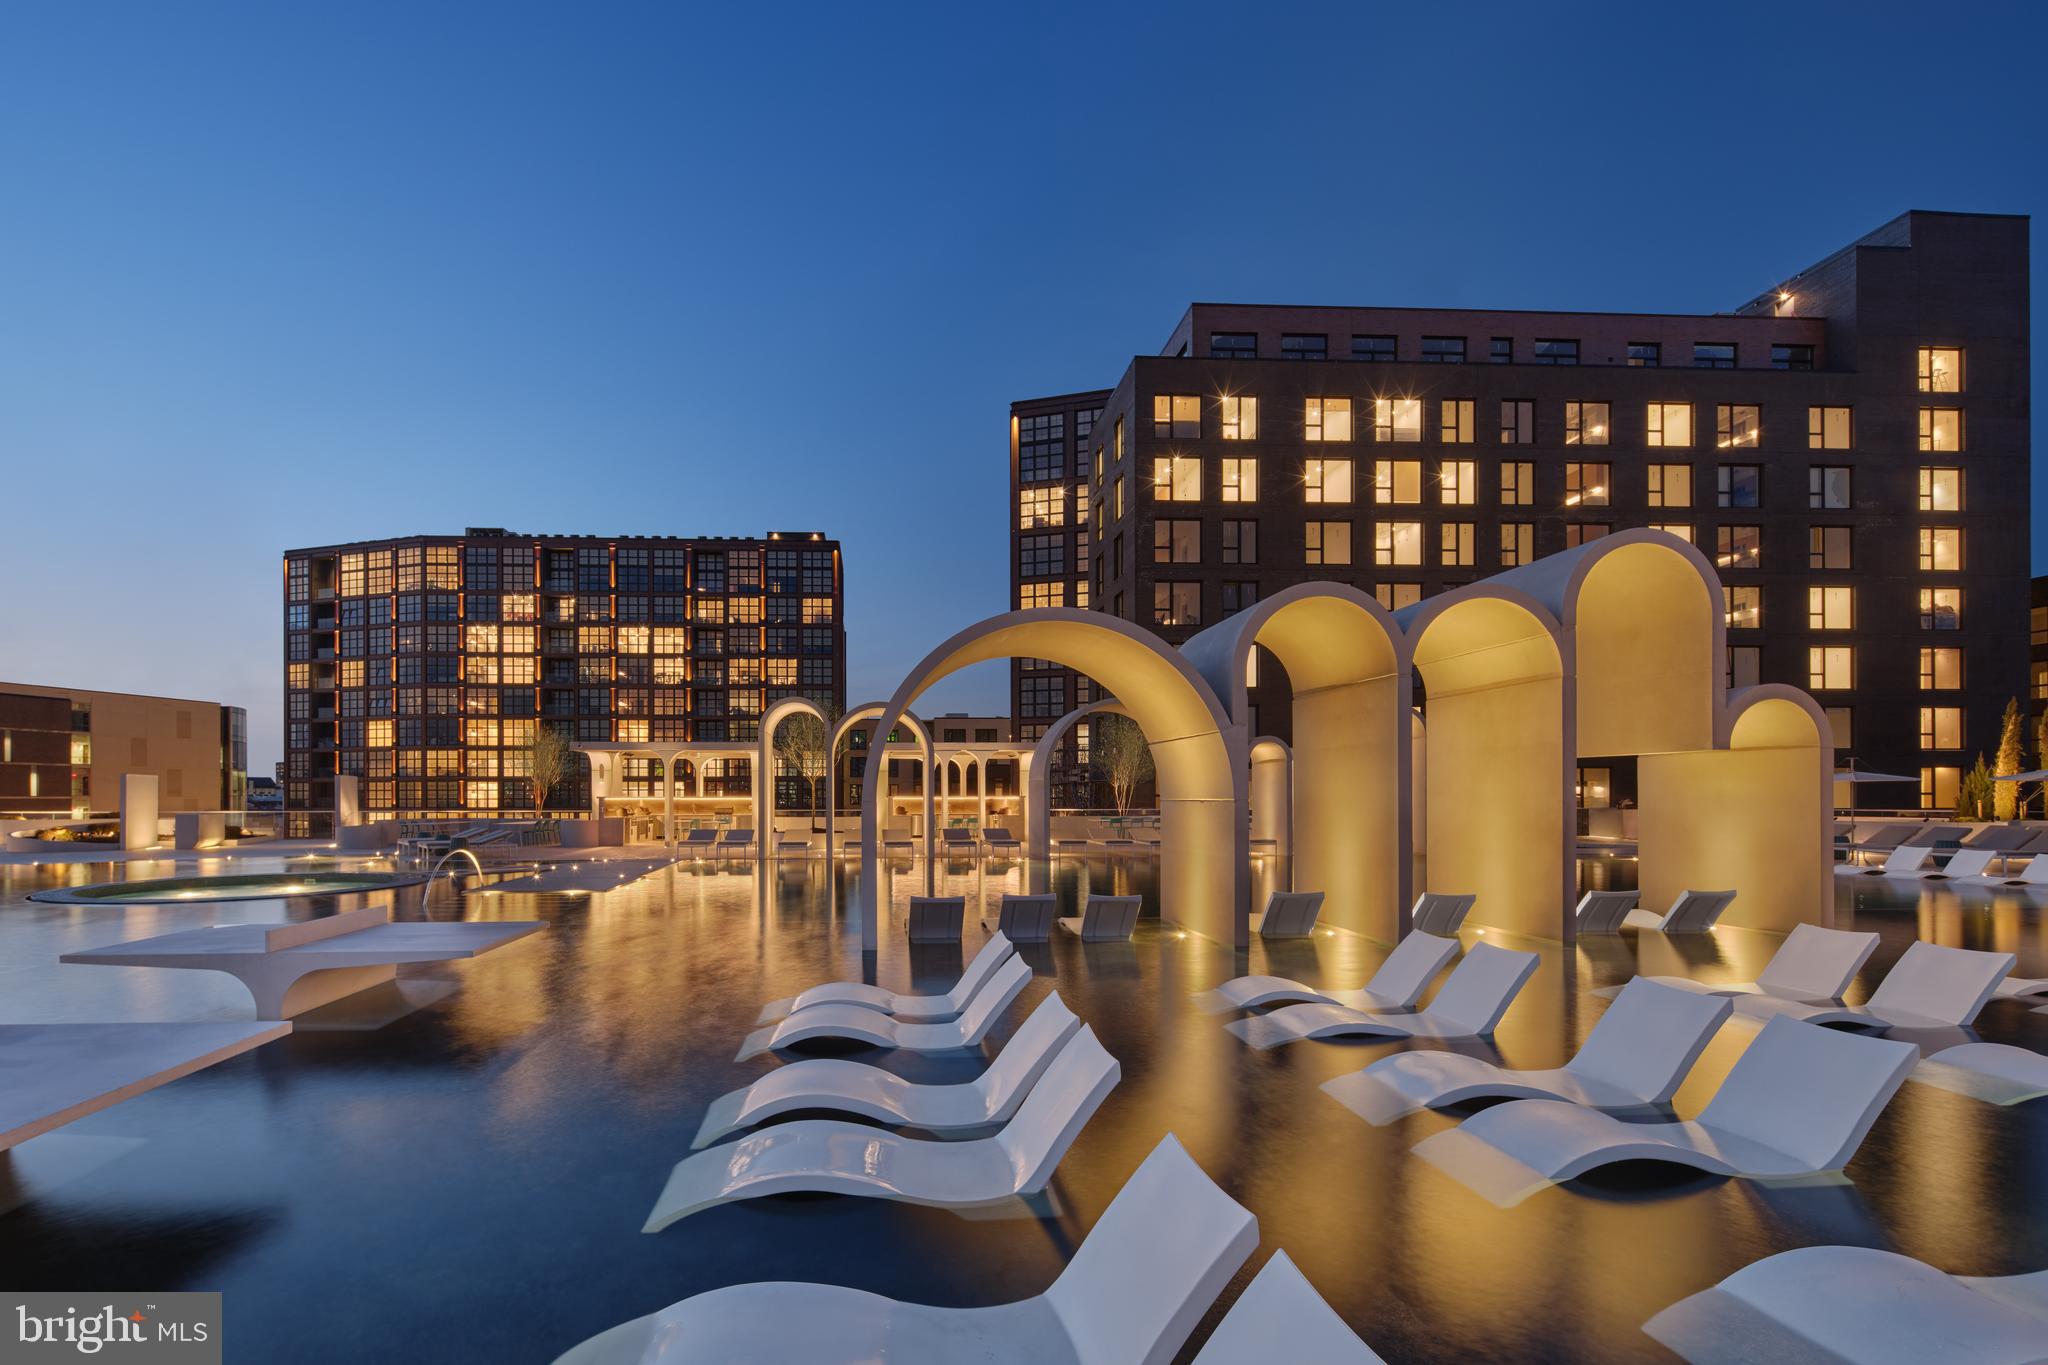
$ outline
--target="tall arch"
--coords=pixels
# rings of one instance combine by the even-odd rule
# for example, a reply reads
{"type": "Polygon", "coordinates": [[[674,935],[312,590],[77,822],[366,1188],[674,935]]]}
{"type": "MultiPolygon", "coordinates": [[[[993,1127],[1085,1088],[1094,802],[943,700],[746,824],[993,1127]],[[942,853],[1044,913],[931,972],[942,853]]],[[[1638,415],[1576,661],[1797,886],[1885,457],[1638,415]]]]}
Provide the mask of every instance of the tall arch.
{"type": "Polygon", "coordinates": [[[1277,738],[1265,736],[1252,740],[1248,747],[1248,800],[1250,807],[1249,835],[1254,845],[1269,844],[1276,857],[1289,858],[1293,852],[1293,810],[1294,762],[1291,748],[1277,738]]]}
{"type": "Polygon", "coordinates": [[[1286,671],[1292,689],[1293,815],[1293,877],[1296,888],[1325,892],[1324,920],[1388,943],[1406,933],[1406,909],[1412,897],[1411,812],[1404,776],[1412,765],[1409,718],[1412,688],[1406,641],[1393,616],[1372,597],[1348,585],[1318,581],[1288,588],[1200,633],[1182,648],[1229,706],[1234,720],[1249,732],[1247,672],[1254,646],[1266,648],[1286,671]]]}
{"type": "MultiPolygon", "coordinates": [[[[883,703],[865,703],[846,712],[835,725],[815,703],[804,697],[790,697],[777,702],[764,713],[760,724],[754,793],[754,821],[759,850],[766,855],[773,830],[764,827],[763,810],[767,811],[767,826],[773,826],[774,733],[793,714],[810,714],[828,729],[831,759],[828,763],[826,810],[826,857],[836,857],[836,806],[837,756],[841,742],[857,724],[882,714],[883,703]]],[[[913,715],[905,711],[897,722],[910,730],[920,745],[923,780],[925,856],[929,859],[934,846],[932,774],[933,745],[926,727],[913,715]]],[[[886,747],[886,731],[878,731],[877,753],[886,747]]]]}
{"type": "MultiPolygon", "coordinates": [[[[879,728],[886,730],[913,701],[938,681],[971,664],[1012,657],[1044,658],[1092,677],[1122,701],[1150,744],[1160,796],[1162,831],[1160,886],[1162,913],[1193,930],[1237,946],[1247,943],[1248,833],[1241,817],[1246,783],[1243,736],[1210,687],[1181,654],[1147,630],[1105,614],[1070,608],[1044,608],[1006,613],[971,626],[935,649],[904,680],[882,713],[879,728]]],[[[863,949],[876,948],[881,911],[877,862],[879,807],[875,781],[882,755],[870,754],[862,821],[863,949]]]]}
{"type": "Polygon", "coordinates": [[[1569,912],[1576,880],[1576,827],[1569,755],[1574,754],[1572,690],[1554,616],[1532,596],[1505,582],[1505,575],[1434,597],[1401,612],[1426,697],[1428,762],[1425,796],[1424,885],[1427,890],[1477,894],[1474,918],[1520,935],[1570,940],[1574,927],[1569,912]]]}
{"type": "Polygon", "coordinates": [[[1116,700],[1102,700],[1071,710],[1050,726],[1032,750],[1026,774],[1026,799],[1025,803],[1027,860],[1034,864],[1043,862],[1049,855],[1049,826],[1051,806],[1050,768],[1052,755],[1066,736],[1082,719],[1101,714],[1130,714],[1116,700]]]}

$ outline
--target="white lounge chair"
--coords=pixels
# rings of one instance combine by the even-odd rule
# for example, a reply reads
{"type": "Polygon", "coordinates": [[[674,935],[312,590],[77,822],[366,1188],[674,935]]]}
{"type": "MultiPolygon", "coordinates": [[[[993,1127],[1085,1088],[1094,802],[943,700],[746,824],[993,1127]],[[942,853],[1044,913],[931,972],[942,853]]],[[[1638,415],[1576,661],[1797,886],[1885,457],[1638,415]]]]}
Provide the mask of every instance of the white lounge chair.
{"type": "Polygon", "coordinates": [[[1127,1181],[1046,1294],[1020,1302],[961,1310],[902,1303],[863,1291],[817,1284],[757,1283],[712,1290],[602,1333],[560,1357],[556,1365],[721,1365],[801,1362],[805,1365],[955,1365],[969,1359],[987,1365],[1167,1365],[1258,1242],[1256,1220],[1203,1173],[1170,1134],[1127,1181]]]}
{"type": "Polygon", "coordinates": [[[1365,1345],[1308,1282],[1284,1251],[1276,1251],[1222,1320],[1194,1359],[1194,1365],[1272,1365],[1278,1361],[1294,1365],[1385,1365],[1384,1359],[1365,1345]]]}
{"type": "Polygon", "coordinates": [[[1994,989],[1993,998],[2000,999],[2007,999],[2048,994],[2048,978],[2021,978],[2014,976],[2009,976],[1999,982],[1994,989]]]}
{"type": "Polygon", "coordinates": [[[988,921],[983,921],[984,928],[992,928],[1016,942],[1044,942],[1050,939],[1056,915],[1056,899],[1050,894],[1018,895],[1005,893],[1001,898],[997,920],[992,927],[988,921]]]}
{"type": "Polygon", "coordinates": [[[1955,1091],[1989,1103],[2008,1106],[2048,1094],[2048,1055],[2011,1045],[1977,1042],[1953,1046],[1924,1057],[1909,1078],[1915,1081],[1955,1091]]]}
{"type": "Polygon", "coordinates": [[[1585,893],[1578,905],[1576,913],[1576,930],[1579,934],[1600,933],[1618,933],[1627,915],[1636,908],[1640,893],[1635,890],[1593,890],[1585,893]]]}
{"type": "Polygon", "coordinates": [[[1958,1277],[1897,1253],[1861,1247],[1822,1246],[1800,1248],[1761,1259],[1651,1317],[1643,1331],[1693,1365],[1744,1365],[1755,1361],[1852,1362],[1856,1365],[1928,1365],[1932,1362],[2030,1362],[2048,1359],[2048,1271],[2001,1277],[1958,1277]]]}
{"type": "Polygon", "coordinates": [[[1788,1016],[1820,1024],[1854,1025],[1874,1029],[1951,1029],[1970,1025],[2016,962],[2014,954],[1955,949],[1916,940],[1892,967],[1864,1005],[1810,1004],[1768,996],[1737,996],[1736,1012],[1752,1017],[1788,1016]]]}
{"type": "Polygon", "coordinates": [[[1669,910],[1661,915],[1649,910],[1638,909],[1628,912],[1623,919],[1624,925],[1671,934],[1688,933],[1703,933],[1711,930],[1736,896],[1736,891],[1707,891],[1687,890],[1678,896],[1669,910]]]}
{"type": "Polygon", "coordinates": [[[236,924],[188,930],[60,956],[62,963],[213,970],[235,976],[251,992],[259,1020],[285,1019],[396,978],[397,965],[470,959],[546,928],[543,921],[445,922],[390,922],[388,906],[373,906],[321,918],[284,924],[236,924]]]}
{"type": "Polygon", "coordinates": [[[732,1201],[796,1192],[853,1194],[955,1208],[992,1204],[1041,1191],[1073,1141],[1120,1078],[1119,1064],[1084,1025],[1065,1045],[1002,1129],[993,1136],[963,1141],[919,1140],[839,1119],[800,1120],[777,1125],[715,1149],[694,1153],[677,1164],[642,1231],[655,1232],[694,1212],[732,1201]]]}
{"type": "Polygon", "coordinates": [[[1509,1070],[1479,1058],[1447,1051],[1409,1051],[1381,1059],[1363,1070],[1325,1082],[1322,1090],[1376,1127],[1416,1111],[1481,1098],[1549,1098],[1604,1110],[1631,1111],[1667,1105],[1733,1007],[1727,998],[1690,994],[1637,978],[1627,984],[1575,1054],[1561,1069],[1509,1070]]]}
{"type": "Polygon", "coordinates": [[[1489,1035],[1539,963],[1538,955],[1481,943],[1474,945],[1426,1008],[1411,1014],[1378,1014],[1325,1003],[1297,1004],[1230,1022],[1224,1027],[1252,1047],[1261,1050],[1303,1040],[1348,1036],[1457,1038],[1489,1035]]]}
{"type": "Polygon", "coordinates": [[[1252,917],[1251,930],[1265,938],[1298,938],[1310,936],[1313,932],[1324,898],[1322,892],[1271,892],[1264,913],[1252,917]]]}
{"type": "Polygon", "coordinates": [[[1015,954],[1006,957],[985,987],[977,991],[958,1017],[950,1021],[906,1024],[869,1007],[843,1004],[818,1004],[795,1012],[772,1026],[761,1028],[748,1035],[735,1059],[742,1061],[763,1053],[823,1038],[916,1052],[943,1051],[977,1046],[1029,981],[1032,970],[1015,954]]]}
{"type": "Polygon", "coordinates": [[[1932,845],[1916,844],[1900,845],[1888,853],[1883,863],[1876,867],[1867,867],[1860,870],[1865,875],[1904,876],[1918,877],[1922,872],[1931,868],[1934,851],[1932,845]]]}
{"type": "Polygon", "coordinates": [[[1518,1100],[1484,1110],[1453,1130],[1427,1138],[1412,1150],[1505,1207],[1516,1203],[1536,1190],[1611,1163],[1634,1160],[1664,1160],[1720,1175],[1770,1179],[1810,1176],[1839,1170],[1851,1158],[1878,1115],[1919,1057],[1912,1044],[1856,1036],[1781,1018],[1771,1020],[1740,1057],[1698,1119],[1629,1122],[1574,1104],[1545,1099],[1518,1100]]]}
{"type": "Polygon", "coordinates": [[[1455,938],[1468,914],[1476,902],[1476,895],[1433,892],[1424,892],[1416,899],[1411,912],[1411,923],[1413,930],[1444,937],[1455,938]]]}
{"type": "Polygon", "coordinates": [[[737,1130],[756,1125],[796,1110],[834,1110],[886,1123],[940,1132],[984,1126],[1008,1119],[1081,1023],[1054,991],[1046,996],[979,1078],[959,1084],[916,1084],[875,1066],[835,1057],[798,1060],[711,1102],[692,1147],[701,1148],[737,1130]]]}
{"type": "Polygon", "coordinates": [[[986,941],[952,987],[943,993],[930,995],[899,993],[862,982],[834,982],[812,987],[799,994],[767,1003],[756,1020],[757,1024],[770,1024],[803,1009],[824,1005],[850,1005],[879,1011],[907,1023],[941,1022],[956,1017],[1014,950],[1009,940],[999,932],[986,941]]]}
{"type": "Polygon", "coordinates": [[[910,942],[958,942],[962,939],[965,905],[964,897],[927,897],[911,896],[909,900],[907,929],[910,942]]]}
{"type": "Polygon", "coordinates": [[[0,1025],[0,1158],[15,1145],[289,1034],[290,1022],[236,1022],[33,1024],[0,1025]]]}
{"type": "Polygon", "coordinates": [[[1090,894],[1086,899],[1083,917],[1062,917],[1058,923],[1065,929],[1078,935],[1084,942],[1129,941],[1140,914],[1143,899],[1138,895],[1112,896],[1090,894]]]}
{"type": "Polygon", "coordinates": [[[1942,867],[1925,869],[1918,874],[1922,879],[1945,880],[1959,880],[1980,878],[1987,874],[1991,865],[2004,857],[2004,851],[1997,849],[1966,849],[1958,849],[1942,867]]]}
{"type": "Polygon", "coordinates": [[[1416,931],[1402,939],[1362,989],[1321,992],[1289,978],[1267,975],[1252,975],[1236,978],[1194,997],[1197,1007],[1214,1014],[1288,1003],[1315,1003],[1337,1005],[1364,1011],[1410,1010],[1443,967],[1459,952],[1459,941],[1416,931]]]}
{"type": "MultiPolygon", "coordinates": [[[[1681,977],[1657,976],[1646,978],[1673,988],[1708,995],[1760,995],[1813,1004],[1836,1003],[1877,947],[1878,934],[1833,930],[1803,923],[1795,926],[1754,982],[1708,984],[1681,977]]],[[[1609,987],[1594,991],[1595,995],[1612,996],[1622,988],[1609,987]]]]}

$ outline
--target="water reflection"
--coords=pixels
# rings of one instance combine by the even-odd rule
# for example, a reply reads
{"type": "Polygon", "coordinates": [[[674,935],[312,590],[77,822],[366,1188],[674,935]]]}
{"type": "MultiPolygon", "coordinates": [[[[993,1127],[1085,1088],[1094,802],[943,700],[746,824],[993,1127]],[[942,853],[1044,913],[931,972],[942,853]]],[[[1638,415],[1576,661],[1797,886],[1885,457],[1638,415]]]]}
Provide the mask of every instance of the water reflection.
{"type": "MultiPolygon", "coordinates": [[[[550,920],[551,930],[484,958],[402,976],[382,1027],[317,1029],[392,1001],[339,1002],[285,1040],[51,1134],[128,1142],[118,1157],[38,1185],[0,1223],[0,1273],[19,1286],[223,1289],[244,1360],[541,1360],[592,1333],[701,1289],[754,1279],[821,1279],[930,1303],[985,1304],[1039,1293],[1162,1133],[1176,1131],[1198,1162],[1259,1215],[1265,1248],[1285,1246],[1338,1310],[1390,1361],[1625,1361],[1660,1357],[1639,1326],[1655,1311],[1764,1254],[1821,1241],[1888,1246],[1964,1274],[2005,1274],[2048,1267],[2048,1100],[2002,1108],[1908,1084],[1876,1126],[1842,1186],[1777,1190],[1652,1168],[1545,1192],[1502,1211],[1408,1152],[1458,1117],[1424,1112],[1372,1129],[1315,1088],[1401,1045],[1363,1042],[1248,1051],[1190,1000],[1238,971],[1274,972],[1333,987],[1361,985],[1387,950],[1346,932],[1233,950],[1161,924],[1155,861],[1098,854],[1040,863],[940,859],[934,890],[967,898],[967,943],[908,948],[907,897],[925,892],[923,866],[891,862],[879,955],[860,955],[858,869],[853,860],[679,864],[601,894],[434,895],[433,916],[550,920]],[[916,1206],[846,1200],[763,1201],[709,1212],[654,1238],[637,1229],[712,1098],[776,1065],[730,1060],[762,1002],[835,977],[927,991],[949,985],[1006,894],[1044,887],[1073,916],[1089,891],[1141,895],[1148,913],[1130,944],[1082,944],[1067,933],[1025,950],[1035,977],[995,1041],[1055,987],[1121,1060],[1125,1080],[1072,1148],[1045,1219],[971,1220],[916,1206]]],[[[0,870],[0,1020],[245,1018],[247,992],[207,973],[56,966],[59,952],[211,922],[331,912],[324,906],[68,907],[25,903],[27,890],[89,876],[76,866],[0,870]]],[[[1686,940],[1632,932],[1561,947],[1488,935],[1545,960],[1492,1041],[1456,1045],[1508,1067],[1558,1066],[1589,1032],[1607,1003],[1587,993],[1638,971],[1751,980],[1777,946],[1774,936],[1733,929],[1686,940]]],[[[2048,975],[2048,923],[2024,896],[1842,877],[1838,924],[1882,937],[1851,998],[1862,1000],[1913,938],[2016,952],[2022,974],[2048,975]]],[[[1678,1097],[1681,1113],[1698,1113],[1751,1035],[1731,1027],[1713,1041],[1678,1097]]],[[[1977,1033],[2048,1051],[2048,1018],[1996,1001],[1977,1033]]],[[[963,1080],[984,1064],[977,1056],[872,1057],[914,1080],[963,1080]]],[[[1603,859],[1585,879],[1626,883],[1633,864],[1603,859]]],[[[1279,860],[1259,859],[1260,895],[1288,874],[1279,860]]]]}

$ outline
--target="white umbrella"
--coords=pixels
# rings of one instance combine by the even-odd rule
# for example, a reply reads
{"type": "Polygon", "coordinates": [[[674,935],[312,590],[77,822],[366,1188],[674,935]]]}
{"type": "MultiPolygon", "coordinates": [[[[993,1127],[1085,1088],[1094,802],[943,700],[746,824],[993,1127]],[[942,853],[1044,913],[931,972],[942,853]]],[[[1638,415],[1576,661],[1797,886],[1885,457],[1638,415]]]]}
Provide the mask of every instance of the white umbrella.
{"type": "Polygon", "coordinates": [[[1998,782],[2048,781],[2048,770],[2035,770],[2027,772],[2009,775],[1994,775],[1991,780],[1998,782]]]}

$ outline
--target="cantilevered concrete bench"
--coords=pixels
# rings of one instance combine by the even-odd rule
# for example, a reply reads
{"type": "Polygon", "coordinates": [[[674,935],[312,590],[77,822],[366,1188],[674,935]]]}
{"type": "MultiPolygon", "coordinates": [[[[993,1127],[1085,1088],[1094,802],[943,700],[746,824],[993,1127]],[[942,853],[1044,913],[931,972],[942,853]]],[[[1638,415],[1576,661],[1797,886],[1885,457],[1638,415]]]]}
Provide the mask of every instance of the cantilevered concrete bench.
{"type": "Polygon", "coordinates": [[[390,922],[388,907],[368,907],[333,916],[288,924],[230,924],[179,932],[61,956],[62,963],[213,970],[233,975],[251,991],[259,1020],[283,1020],[395,978],[398,964],[447,961],[474,957],[545,928],[544,922],[390,922]]]}
{"type": "Polygon", "coordinates": [[[0,1026],[0,1151],[288,1034],[290,1023],[199,1022],[185,1023],[24,1024],[0,1026]]]}

